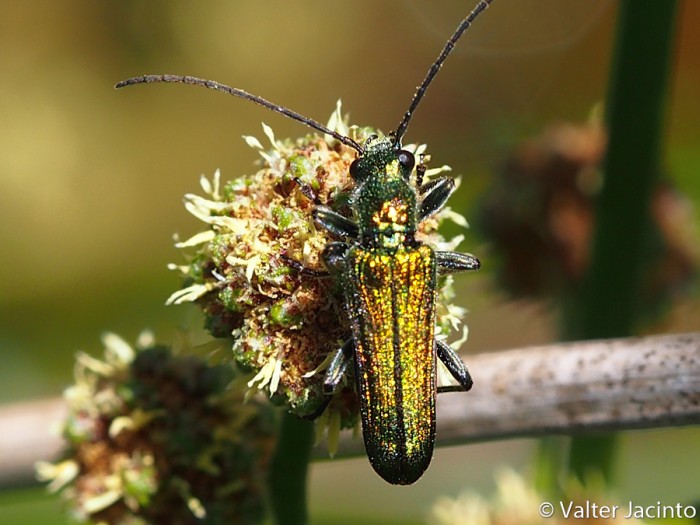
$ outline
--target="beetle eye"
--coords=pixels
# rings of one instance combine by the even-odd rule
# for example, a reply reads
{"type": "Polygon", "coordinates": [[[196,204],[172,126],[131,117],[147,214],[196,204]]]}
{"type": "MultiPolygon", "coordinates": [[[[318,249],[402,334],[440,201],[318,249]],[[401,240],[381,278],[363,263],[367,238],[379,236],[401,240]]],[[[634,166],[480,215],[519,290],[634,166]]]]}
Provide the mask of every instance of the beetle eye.
{"type": "Polygon", "coordinates": [[[359,164],[360,158],[356,158],[350,165],[349,170],[349,172],[353,180],[358,180],[360,173],[360,166],[359,164]]]}
{"type": "Polygon", "coordinates": [[[405,176],[408,177],[413,169],[415,164],[415,158],[413,154],[408,151],[404,150],[400,150],[398,153],[398,161],[405,171],[405,176]]]}

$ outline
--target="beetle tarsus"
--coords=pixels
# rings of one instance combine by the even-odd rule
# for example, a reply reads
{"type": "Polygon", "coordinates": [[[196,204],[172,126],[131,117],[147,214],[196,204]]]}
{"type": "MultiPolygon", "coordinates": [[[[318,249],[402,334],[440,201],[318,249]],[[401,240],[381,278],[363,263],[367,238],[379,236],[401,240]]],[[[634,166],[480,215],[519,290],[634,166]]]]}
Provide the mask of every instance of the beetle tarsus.
{"type": "Polygon", "coordinates": [[[295,270],[299,273],[306,276],[318,278],[326,278],[330,275],[328,271],[322,270],[316,270],[305,266],[300,262],[290,257],[285,254],[280,255],[280,257],[286,264],[295,270]]]}
{"type": "Polygon", "coordinates": [[[354,340],[350,338],[337,350],[330,363],[325,375],[323,383],[324,393],[331,395],[335,393],[341,381],[346,373],[348,365],[354,352],[354,340]]]}
{"type": "Polygon", "coordinates": [[[453,390],[445,388],[437,390],[446,392],[455,391],[467,391],[471,389],[473,385],[472,379],[466,366],[454,349],[445,343],[436,339],[435,344],[437,356],[446,367],[450,373],[459,384],[458,390],[453,390]]]}
{"type": "Polygon", "coordinates": [[[316,205],[321,205],[318,195],[309,184],[304,183],[299,177],[293,177],[293,181],[297,184],[301,193],[316,205]]]}

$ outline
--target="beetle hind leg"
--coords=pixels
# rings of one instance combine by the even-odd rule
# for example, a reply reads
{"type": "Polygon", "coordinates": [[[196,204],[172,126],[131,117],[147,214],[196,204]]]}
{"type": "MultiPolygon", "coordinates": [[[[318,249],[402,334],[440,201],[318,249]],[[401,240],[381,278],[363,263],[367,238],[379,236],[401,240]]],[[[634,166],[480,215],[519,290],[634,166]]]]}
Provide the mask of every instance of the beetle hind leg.
{"type": "Polygon", "coordinates": [[[436,339],[435,344],[438,357],[459,384],[460,385],[439,387],[438,392],[468,391],[473,387],[473,381],[465,364],[454,350],[445,343],[436,339]]]}
{"type": "Polygon", "coordinates": [[[331,361],[324,377],[323,386],[324,393],[329,394],[335,393],[341,381],[347,372],[347,368],[354,351],[354,340],[350,338],[337,350],[331,361]]]}

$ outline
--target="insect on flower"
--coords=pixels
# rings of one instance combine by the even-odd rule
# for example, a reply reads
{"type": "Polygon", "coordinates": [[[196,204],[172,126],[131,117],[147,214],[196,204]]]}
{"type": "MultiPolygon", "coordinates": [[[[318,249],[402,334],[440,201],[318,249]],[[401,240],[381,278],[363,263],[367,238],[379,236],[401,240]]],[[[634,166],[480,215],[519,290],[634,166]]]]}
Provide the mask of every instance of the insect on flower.
{"type": "Polygon", "coordinates": [[[324,391],[329,395],[335,392],[353,361],[366,451],[373,467],[385,481],[395,484],[412,484],[421,476],[431,462],[435,435],[435,394],[444,391],[468,391],[473,383],[466,367],[454,350],[435,337],[437,280],[440,275],[478,269],[480,262],[471,255],[449,251],[437,251],[415,238],[420,223],[437,213],[446,203],[455,188],[454,180],[446,176],[423,183],[426,167],[420,158],[417,166],[414,154],[402,148],[402,140],[413,114],[442,65],[464,32],[493,0],[481,0],[466,18],[462,20],[429,70],[395,131],[385,137],[371,136],[362,144],[307,117],[239,89],[208,80],[188,76],[152,75],[131,78],[118,83],[116,88],[143,83],[184,83],[206,87],[248,100],[293,119],[334,138],[358,153],[349,170],[355,184],[350,201],[354,217],[350,218],[318,203],[313,189],[297,180],[303,193],[317,204],[313,212],[314,222],[334,239],[325,246],[322,256],[327,271],[313,270],[290,258],[285,259],[291,268],[308,276],[334,279],[342,290],[345,311],[352,335],[332,356],[323,381],[324,391]],[[438,387],[436,377],[437,358],[458,382],[457,386],[438,387]]]}

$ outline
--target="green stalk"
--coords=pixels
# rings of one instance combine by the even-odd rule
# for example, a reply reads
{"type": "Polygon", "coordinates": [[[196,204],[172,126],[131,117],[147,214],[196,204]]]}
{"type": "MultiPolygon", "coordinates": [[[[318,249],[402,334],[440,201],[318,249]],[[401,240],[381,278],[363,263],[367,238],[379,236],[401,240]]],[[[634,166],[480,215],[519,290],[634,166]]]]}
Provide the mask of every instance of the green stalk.
{"type": "MultiPolygon", "coordinates": [[[[609,133],[609,143],[604,165],[604,185],[597,204],[596,229],[593,240],[591,265],[579,298],[565,322],[565,336],[569,339],[590,339],[633,335],[641,318],[637,302],[644,272],[651,257],[649,246],[653,231],[650,213],[653,191],[659,180],[664,110],[672,54],[676,0],[623,0],[620,8],[617,38],[613,60],[606,115],[609,133]]],[[[569,460],[570,473],[582,479],[589,470],[599,471],[607,481],[611,482],[616,440],[613,435],[575,437],[572,441],[569,460]]]]}
{"type": "Polygon", "coordinates": [[[291,413],[285,412],[281,422],[277,447],[271,463],[269,483],[270,498],[275,523],[279,525],[305,525],[308,521],[308,515],[306,497],[307,474],[314,431],[313,423],[299,418],[291,413]]]}
{"type": "Polygon", "coordinates": [[[560,499],[562,497],[560,480],[561,472],[561,467],[565,461],[569,443],[563,436],[549,436],[540,438],[535,458],[534,471],[534,485],[537,492],[552,500],[560,499]]]}

